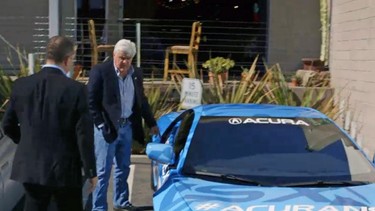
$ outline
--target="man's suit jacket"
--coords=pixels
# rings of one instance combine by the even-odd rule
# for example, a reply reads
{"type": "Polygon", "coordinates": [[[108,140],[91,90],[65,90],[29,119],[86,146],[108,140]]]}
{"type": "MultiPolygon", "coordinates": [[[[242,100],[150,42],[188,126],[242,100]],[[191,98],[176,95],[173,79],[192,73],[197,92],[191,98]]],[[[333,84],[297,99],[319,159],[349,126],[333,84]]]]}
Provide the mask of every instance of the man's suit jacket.
{"type": "MultiPolygon", "coordinates": [[[[106,140],[110,142],[117,137],[117,131],[119,127],[119,122],[121,115],[121,102],[119,84],[113,61],[111,60],[94,66],[90,71],[90,75],[88,84],[89,96],[89,108],[96,126],[98,126],[102,123],[105,123],[110,129],[112,140],[106,140]]],[[[134,104],[132,109],[133,113],[129,118],[132,124],[133,134],[133,138],[141,143],[144,143],[144,134],[142,124],[142,116],[149,128],[156,125],[156,122],[151,111],[146,96],[145,98],[143,83],[143,76],[140,69],[134,67],[134,73],[132,74],[132,78],[135,92],[134,97],[134,104]]]]}
{"type": "Polygon", "coordinates": [[[18,145],[14,159],[11,178],[22,183],[28,183],[59,187],[76,187],[82,185],[82,165],[86,176],[90,178],[96,176],[96,172],[92,123],[92,119],[88,109],[87,96],[87,90],[84,85],[65,76],[61,70],[51,67],[45,67],[39,72],[33,75],[16,80],[12,90],[9,106],[3,118],[3,125],[4,133],[7,135],[18,145]]]}

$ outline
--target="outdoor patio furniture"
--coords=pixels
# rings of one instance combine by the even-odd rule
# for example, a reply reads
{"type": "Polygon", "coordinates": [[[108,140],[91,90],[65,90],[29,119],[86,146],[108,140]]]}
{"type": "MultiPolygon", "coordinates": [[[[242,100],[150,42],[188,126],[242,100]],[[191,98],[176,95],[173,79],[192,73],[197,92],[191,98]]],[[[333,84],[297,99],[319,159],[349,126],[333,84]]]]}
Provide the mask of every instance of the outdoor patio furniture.
{"type": "Polygon", "coordinates": [[[190,78],[195,78],[197,75],[197,57],[201,35],[202,25],[200,22],[197,21],[192,24],[191,36],[189,45],[183,46],[185,45],[177,45],[171,46],[167,48],[165,54],[164,71],[164,75],[163,79],[165,82],[168,78],[168,75],[182,74],[189,75],[190,78]],[[187,56],[186,69],[182,69],[178,67],[176,63],[176,59],[177,55],[183,55],[187,56]],[[172,64],[170,64],[169,58],[171,53],[173,57],[172,64]]]}
{"type": "Polygon", "coordinates": [[[95,27],[95,23],[94,20],[90,19],[88,22],[89,30],[89,36],[91,47],[91,67],[97,64],[98,62],[99,53],[104,52],[108,53],[111,55],[113,51],[114,47],[114,45],[107,44],[105,45],[98,45],[97,42],[95,27]]]}

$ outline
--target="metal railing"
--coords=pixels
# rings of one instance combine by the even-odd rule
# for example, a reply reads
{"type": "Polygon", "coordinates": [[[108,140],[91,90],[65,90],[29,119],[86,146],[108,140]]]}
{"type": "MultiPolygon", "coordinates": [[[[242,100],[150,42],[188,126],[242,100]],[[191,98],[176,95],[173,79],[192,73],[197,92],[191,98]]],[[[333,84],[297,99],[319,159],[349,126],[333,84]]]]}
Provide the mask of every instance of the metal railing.
{"type": "MultiPolygon", "coordinates": [[[[135,42],[139,47],[137,56],[134,60],[134,66],[138,63],[144,70],[145,77],[153,77],[161,78],[163,74],[164,58],[165,49],[169,46],[174,45],[188,45],[190,40],[191,28],[192,20],[166,20],[144,19],[126,19],[116,20],[94,19],[98,44],[114,44],[118,39],[125,38],[130,39],[135,42]]],[[[257,54],[264,58],[267,52],[267,23],[261,23],[238,22],[220,21],[207,21],[201,20],[202,24],[202,33],[198,56],[198,72],[202,69],[202,63],[212,57],[220,56],[232,58],[236,63],[235,67],[230,72],[230,76],[239,76],[243,68],[249,68],[257,54]]],[[[77,62],[81,63],[87,71],[91,66],[91,48],[88,33],[88,18],[78,18],[68,17],[63,20],[62,26],[63,30],[61,34],[71,37],[77,42],[77,62]]],[[[32,52],[27,53],[35,53],[42,64],[46,43],[48,39],[48,17],[36,17],[29,21],[32,25],[32,52]]],[[[22,33],[22,24],[22,19],[18,18],[18,22],[14,21],[13,27],[14,33],[22,33]]],[[[262,69],[262,59],[260,59],[258,69],[262,69]]],[[[103,59],[109,55],[102,54],[99,59],[103,59]]],[[[177,65],[185,65],[181,63],[177,65]]]]}
{"type": "MultiPolygon", "coordinates": [[[[139,62],[146,76],[162,77],[164,62],[164,52],[167,47],[173,45],[188,45],[190,40],[191,28],[192,21],[180,20],[164,20],[142,19],[122,19],[115,22],[101,19],[94,19],[98,43],[107,44],[113,44],[120,38],[125,38],[130,39],[138,44],[140,57],[138,57],[139,61],[134,60],[134,64],[139,62]]],[[[229,75],[240,75],[243,67],[249,68],[253,60],[258,54],[262,57],[266,56],[267,36],[267,27],[265,23],[232,22],[218,21],[202,21],[202,33],[198,56],[198,70],[202,68],[201,64],[209,58],[219,56],[232,58],[237,63],[229,75]]],[[[89,41],[87,29],[87,25],[88,19],[79,19],[77,22],[77,43],[79,43],[77,54],[77,61],[82,63],[85,67],[89,67],[91,47],[89,41]]],[[[101,55],[103,59],[107,55],[101,55]]],[[[259,66],[261,68],[262,59],[259,66]]],[[[185,65],[181,63],[177,65],[185,65]]]]}
{"type": "Polygon", "coordinates": [[[45,53],[45,49],[49,36],[49,22],[48,17],[42,16],[38,16],[40,17],[37,17],[34,23],[33,43],[33,53],[35,53],[37,55],[43,55],[44,51],[45,53]]]}

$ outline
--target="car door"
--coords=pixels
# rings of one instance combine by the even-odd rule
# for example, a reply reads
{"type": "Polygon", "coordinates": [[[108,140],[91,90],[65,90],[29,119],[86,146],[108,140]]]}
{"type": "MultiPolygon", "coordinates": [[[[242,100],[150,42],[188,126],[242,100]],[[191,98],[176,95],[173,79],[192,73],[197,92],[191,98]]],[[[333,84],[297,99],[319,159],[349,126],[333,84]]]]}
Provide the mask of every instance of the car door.
{"type": "Polygon", "coordinates": [[[194,114],[193,110],[189,110],[184,112],[180,115],[173,121],[170,124],[163,134],[159,137],[153,140],[153,142],[157,142],[171,145],[174,149],[175,155],[175,159],[173,164],[165,164],[154,161],[151,162],[151,166],[152,170],[151,175],[151,187],[154,191],[158,190],[161,186],[167,179],[169,175],[171,169],[175,169],[178,164],[179,160],[179,154],[186,142],[186,138],[189,132],[194,114]]]}

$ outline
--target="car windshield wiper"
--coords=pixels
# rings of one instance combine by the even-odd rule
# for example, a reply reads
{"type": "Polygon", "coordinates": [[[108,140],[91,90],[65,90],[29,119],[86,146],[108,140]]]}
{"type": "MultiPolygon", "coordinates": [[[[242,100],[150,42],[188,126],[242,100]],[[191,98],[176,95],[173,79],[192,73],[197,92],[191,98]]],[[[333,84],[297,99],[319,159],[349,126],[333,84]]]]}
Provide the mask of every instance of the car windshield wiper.
{"type": "Polygon", "coordinates": [[[368,181],[355,181],[345,180],[331,181],[327,181],[317,180],[315,181],[300,182],[292,183],[287,183],[279,185],[279,186],[290,187],[302,187],[311,186],[315,187],[318,186],[320,187],[325,186],[354,186],[365,185],[371,183],[368,181]]]}
{"type": "Polygon", "coordinates": [[[251,184],[259,186],[265,186],[267,185],[263,183],[258,181],[245,178],[236,176],[237,175],[226,174],[222,174],[207,172],[197,171],[193,173],[196,175],[202,176],[206,176],[218,178],[225,180],[228,180],[238,182],[251,184]]]}

